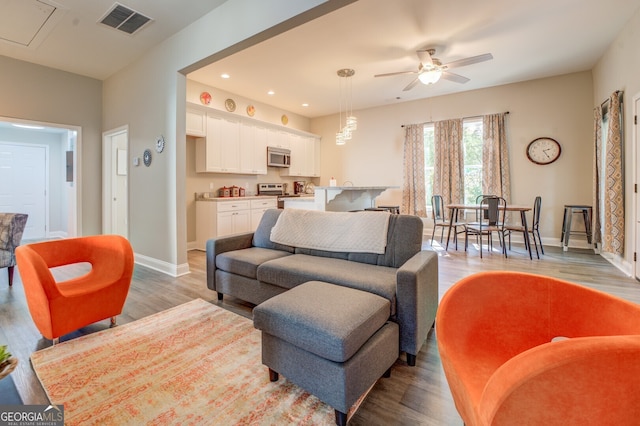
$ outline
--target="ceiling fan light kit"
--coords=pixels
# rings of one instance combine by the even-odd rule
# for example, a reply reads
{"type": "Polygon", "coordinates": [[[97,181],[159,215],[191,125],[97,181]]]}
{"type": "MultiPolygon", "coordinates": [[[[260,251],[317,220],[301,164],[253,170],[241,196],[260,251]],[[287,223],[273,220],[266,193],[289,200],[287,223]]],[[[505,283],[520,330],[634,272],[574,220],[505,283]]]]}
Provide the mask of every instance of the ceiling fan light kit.
{"type": "Polygon", "coordinates": [[[354,70],[345,68],[337,71],[337,75],[341,78],[340,83],[339,114],[339,130],[336,134],[336,145],[343,145],[352,138],[352,132],[357,129],[357,119],[352,112],[352,90],[351,79],[355,72],[354,70]],[[344,103],[345,124],[343,125],[342,115],[343,105],[344,103]],[[342,85],[342,80],[345,79],[345,89],[343,94],[342,85]]]}
{"type": "Polygon", "coordinates": [[[417,71],[402,71],[375,75],[374,77],[381,77],[410,74],[418,74],[402,91],[411,90],[419,82],[428,85],[438,82],[442,78],[457,83],[464,84],[470,80],[466,77],[453,73],[448,70],[453,68],[466,66],[493,59],[492,54],[488,53],[458,60],[443,65],[439,59],[432,57],[435,53],[435,49],[431,48],[417,50],[416,53],[420,62],[417,71]]]}

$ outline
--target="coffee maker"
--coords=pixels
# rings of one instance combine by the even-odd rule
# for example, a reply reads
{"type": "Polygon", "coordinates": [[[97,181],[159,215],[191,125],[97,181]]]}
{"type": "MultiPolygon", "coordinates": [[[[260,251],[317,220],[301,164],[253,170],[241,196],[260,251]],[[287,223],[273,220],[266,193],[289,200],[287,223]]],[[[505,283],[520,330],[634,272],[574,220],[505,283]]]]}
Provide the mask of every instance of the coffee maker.
{"type": "Polygon", "coordinates": [[[305,192],[305,188],[306,182],[304,181],[294,181],[294,194],[302,194],[305,192]]]}

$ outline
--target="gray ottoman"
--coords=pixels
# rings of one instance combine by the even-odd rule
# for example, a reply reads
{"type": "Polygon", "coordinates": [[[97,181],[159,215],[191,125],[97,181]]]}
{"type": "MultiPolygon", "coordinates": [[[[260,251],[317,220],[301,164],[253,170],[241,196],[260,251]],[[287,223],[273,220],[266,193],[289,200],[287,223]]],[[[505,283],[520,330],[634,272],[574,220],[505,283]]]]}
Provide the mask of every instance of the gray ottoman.
{"type": "Polygon", "coordinates": [[[255,307],[253,311],[254,326],[262,331],[262,362],[268,367],[271,381],[277,381],[279,372],[289,380],[317,397],[335,409],[336,424],[346,424],[348,409],[382,376],[389,376],[391,367],[399,356],[399,329],[397,324],[388,320],[391,309],[388,299],[366,292],[318,281],[310,281],[272,298],[255,307]]]}

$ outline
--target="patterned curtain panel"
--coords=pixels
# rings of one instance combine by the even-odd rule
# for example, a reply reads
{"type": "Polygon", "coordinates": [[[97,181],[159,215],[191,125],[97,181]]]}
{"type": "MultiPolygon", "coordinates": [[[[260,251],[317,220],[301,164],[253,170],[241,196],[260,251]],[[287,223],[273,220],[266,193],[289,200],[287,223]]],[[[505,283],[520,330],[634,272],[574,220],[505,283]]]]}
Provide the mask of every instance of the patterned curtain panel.
{"type": "Polygon", "coordinates": [[[624,251],[624,234],[625,228],[624,223],[625,219],[624,210],[624,194],[623,141],[621,113],[621,92],[616,92],[609,98],[609,123],[606,144],[606,152],[604,176],[605,180],[605,187],[603,219],[604,231],[603,251],[623,255],[624,251]]]}
{"type": "Polygon", "coordinates": [[[601,247],[602,240],[601,225],[601,213],[600,194],[601,190],[600,181],[602,158],[602,109],[600,105],[594,109],[594,145],[593,186],[594,190],[593,199],[593,213],[592,240],[594,245],[601,247]]]}
{"type": "Polygon", "coordinates": [[[464,199],[464,178],[463,123],[463,119],[454,119],[452,120],[439,121],[434,123],[434,143],[435,147],[434,162],[434,181],[433,190],[434,194],[441,195],[445,204],[456,203],[462,203],[464,199]]]}
{"type": "Polygon", "coordinates": [[[425,217],[427,216],[426,209],[424,147],[424,126],[420,124],[405,125],[404,162],[404,178],[402,194],[402,205],[401,209],[403,213],[425,217]]]}
{"type": "Polygon", "coordinates": [[[510,172],[508,156],[508,150],[505,125],[505,117],[506,113],[483,115],[483,193],[499,195],[510,204],[510,172]]]}

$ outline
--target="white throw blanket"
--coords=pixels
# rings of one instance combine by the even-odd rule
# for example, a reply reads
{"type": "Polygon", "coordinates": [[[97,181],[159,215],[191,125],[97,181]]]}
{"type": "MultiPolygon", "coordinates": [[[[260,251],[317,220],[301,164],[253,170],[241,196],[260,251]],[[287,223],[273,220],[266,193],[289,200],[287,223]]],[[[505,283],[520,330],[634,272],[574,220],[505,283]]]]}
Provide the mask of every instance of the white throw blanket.
{"type": "Polygon", "coordinates": [[[385,251],[390,213],[375,211],[349,212],[327,212],[297,209],[284,209],[280,215],[271,232],[271,241],[296,247],[339,252],[357,252],[383,254],[385,251]]]}

